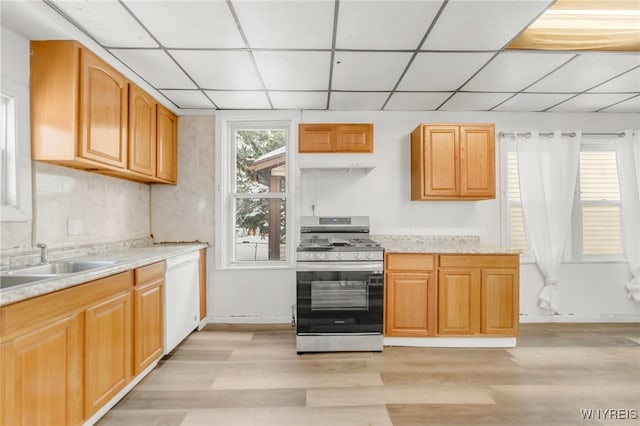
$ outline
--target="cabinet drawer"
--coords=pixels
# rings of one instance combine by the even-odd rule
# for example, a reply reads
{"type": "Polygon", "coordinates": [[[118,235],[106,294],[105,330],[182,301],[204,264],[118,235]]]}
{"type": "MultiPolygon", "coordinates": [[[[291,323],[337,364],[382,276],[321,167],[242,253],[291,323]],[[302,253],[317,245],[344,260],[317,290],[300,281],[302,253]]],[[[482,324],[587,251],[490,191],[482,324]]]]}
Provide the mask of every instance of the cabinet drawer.
{"type": "Polygon", "coordinates": [[[38,324],[43,324],[57,317],[68,314],[81,309],[104,298],[123,292],[133,287],[133,271],[128,271],[48,294],[30,299],[3,307],[0,311],[2,325],[1,330],[2,337],[6,338],[9,334],[26,327],[38,324]]]}
{"type": "Polygon", "coordinates": [[[434,261],[435,255],[431,254],[405,253],[394,253],[386,255],[385,269],[390,271],[394,270],[413,271],[430,271],[434,269],[434,261]]]}
{"type": "Polygon", "coordinates": [[[160,279],[164,278],[164,262],[159,262],[157,263],[138,268],[135,271],[135,284],[138,285],[144,284],[160,279]]]}
{"type": "Polygon", "coordinates": [[[482,268],[487,267],[495,267],[500,268],[505,267],[514,268],[519,266],[519,255],[440,255],[439,266],[442,267],[478,267],[482,268]]]}

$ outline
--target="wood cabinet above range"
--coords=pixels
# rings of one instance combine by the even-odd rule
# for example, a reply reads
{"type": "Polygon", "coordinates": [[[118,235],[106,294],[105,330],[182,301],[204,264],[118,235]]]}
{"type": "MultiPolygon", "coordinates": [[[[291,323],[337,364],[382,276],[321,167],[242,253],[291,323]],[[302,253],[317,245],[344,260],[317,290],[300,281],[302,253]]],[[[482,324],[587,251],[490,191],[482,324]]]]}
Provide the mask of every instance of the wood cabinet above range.
{"type": "MultiPolygon", "coordinates": [[[[176,179],[157,174],[167,168],[166,162],[171,161],[173,170],[177,161],[175,149],[171,148],[172,158],[166,159],[166,149],[158,148],[159,136],[165,137],[161,142],[166,143],[166,134],[157,130],[163,121],[157,119],[161,106],[149,95],[129,81],[121,74],[79,43],[75,41],[32,41],[30,61],[31,121],[32,159],[109,175],[145,183],[176,183],[176,179]],[[157,163],[162,152],[164,165],[160,167],[157,163]]],[[[171,132],[170,137],[175,140],[175,132],[171,132]]],[[[176,144],[174,140],[168,142],[169,146],[176,144]]],[[[173,119],[177,123],[175,116],[169,112],[173,119]]]]}
{"type": "Polygon", "coordinates": [[[319,123],[311,124],[299,124],[299,134],[298,153],[373,153],[373,124],[367,123],[360,123],[356,124],[346,123],[333,124],[319,123]]]}
{"type": "Polygon", "coordinates": [[[438,200],[472,200],[495,199],[495,124],[421,124],[411,134],[411,199],[415,201],[438,200]]]}

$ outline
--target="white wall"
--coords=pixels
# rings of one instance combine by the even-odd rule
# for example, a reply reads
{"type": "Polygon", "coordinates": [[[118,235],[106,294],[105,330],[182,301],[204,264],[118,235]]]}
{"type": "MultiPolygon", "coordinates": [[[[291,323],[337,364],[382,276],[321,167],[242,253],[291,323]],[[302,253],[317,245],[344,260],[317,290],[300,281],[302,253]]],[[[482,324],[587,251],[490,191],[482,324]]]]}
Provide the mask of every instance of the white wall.
{"type": "MultiPolygon", "coordinates": [[[[487,122],[496,124],[496,133],[529,130],[581,129],[585,132],[605,132],[638,127],[640,114],[622,114],[447,112],[344,112],[304,111],[300,122],[374,122],[374,155],[360,155],[365,158],[369,156],[376,166],[370,173],[354,172],[348,173],[302,172],[300,184],[302,214],[311,214],[311,205],[315,204],[318,215],[370,215],[373,234],[476,234],[485,242],[499,244],[503,241],[501,212],[502,190],[500,179],[500,137],[496,138],[497,200],[453,202],[410,202],[410,132],[421,123],[487,122]]],[[[521,271],[521,298],[520,310],[523,321],[549,320],[561,318],[565,320],[583,320],[604,319],[623,320],[633,316],[640,321],[640,304],[627,300],[624,284],[632,278],[626,263],[572,264],[563,265],[560,273],[559,290],[561,300],[559,314],[551,318],[537,306],[537,294],[544,282],[535,265],[524,264],[521,271]]]]}
{"type": "MultiPolygon", "coordinates": [[[[425,122],[494,122],[497,133],[528,130],[580,129],[584,131],[603,132],[638,127],[639,114],[479,113],[463,112],[370,112],[303,111],[300,122],[374,122],[375,153],[371,155],[355,155],[349,158],[365,163],[372,161],[377,166],[370,172],[301,172],[297,185],[300,214],[311,215],[311,204],[315,205],[318,215],[367,215],[371,216],[372,234],[477,234],[484,242],[500,244],[502,240],[500,166],[500,138],[497,143],[496,161],[498,181],[496,200],[461,202],[410,202],[410,132],[419,124],[425,122]]],[[[631,276],[625,263],[596,263],[592,264],[566,264],[561,268],[559,289],[561,300],[560,315],[551,317],[537,307],[537,294],[544,283],[535,265],[523,264],[521,270],[521,317],[523,321],[546,321],[615,320],[640,319],[640,304],[627,300],[624,285],[631,276]]],[[[209,316],[213,321],[256,322],[287,322],[290,318],[290,305],[295,302],[295,275],[294,270],[241,272],[217,269],[209,289],[209,316]]],[[[304,164],[303,154],[298,154],[297,163],[304,164]]],[[[335,155],[335,161],[344,160],[344,155],[335,155]]]]}
{"type": "MultiPolygon", "coordinates": [[[[150,236],[149,186],[138,183],[38,162],[32,162],[33,208],[33,222],[19,223],[0,222],[0,247],[3,255],[20,250],[28,250],[36,243],[45,242],[52,248],[83,244],[89,244],[118,241],[146,237],[150,236]],[[69,219],[79,219],[82,223],[82,235],[68,236],[67,224],[69,219]]],[[[28,88],[29,66],[29,40],[1,25],[2,35],[2,74],[6,75],[28,88]]],[[[29,144],[30,140],[20,140],[19,144],[29,144]]]]}

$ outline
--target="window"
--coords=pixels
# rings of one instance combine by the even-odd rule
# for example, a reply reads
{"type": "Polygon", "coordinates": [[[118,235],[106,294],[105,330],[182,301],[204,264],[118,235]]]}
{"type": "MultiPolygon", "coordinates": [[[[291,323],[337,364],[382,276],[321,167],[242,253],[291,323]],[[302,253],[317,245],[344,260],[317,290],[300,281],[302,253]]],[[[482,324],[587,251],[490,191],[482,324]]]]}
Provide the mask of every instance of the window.
{"type": "MultiPolygon", "coordinates": [[[[622,254],[620,207],[620,199],[614,139],[605,139],[583,136],[580,153],[579,168],[571,220],[571,231],[564,259],[577,261],[585,259],[619,258],[622,254]]],[[[529,253],[525,233],[519,186],[515,142],[511,141],[507,144],[506,165],[508,224],[510,245],[523,251],[525,255],[529,253]]]]}
{"type": "Polygon", "coordinates": [[[290,219],[290,215],[289,142],[291,130],[291,121],[267,121],[227,120],[223,118],[218,123],[222,130],[219,139],[226,142],[218,145],[220,154],[218,162],[221,169],[218,175],[220,179],[220,213],[217,223],[225,223],[225,229],[218,233],[219,243],[226,250],[221,250],[218,262],[222,266],[236,267],[249,266],[287,266],[291,260],[290,219]]]}
{"type": "Polygon", "coordinates": [[[0,217],[1,222],[22,222],[31,220],[31,160],[30,156],[28,104],[29,100],[28,89],[17,84],[8,78],[2,77],[1,83],[0,100],[0,203],[1,212],[0,217]]]}
{"type": "Polygon", "coordinates": [[[597,256],[614,256],[622,254],[620,206],[620,195],[618,179],[615,147],[613,141],[592,140],[582,141],[580,155],[579,172],[572,218],[572,234],[573,258],[578,259],[582,257],[597,256]]]}
{"type": "Polygon", "coordinates": [[[0,190],[0,201],[2,205],[15,205],[15,191],[16,187],[15,182],[15,130],[14,126],[15,120],[15,105],[14,98],[4,93],[0,93],[0,190]]]}

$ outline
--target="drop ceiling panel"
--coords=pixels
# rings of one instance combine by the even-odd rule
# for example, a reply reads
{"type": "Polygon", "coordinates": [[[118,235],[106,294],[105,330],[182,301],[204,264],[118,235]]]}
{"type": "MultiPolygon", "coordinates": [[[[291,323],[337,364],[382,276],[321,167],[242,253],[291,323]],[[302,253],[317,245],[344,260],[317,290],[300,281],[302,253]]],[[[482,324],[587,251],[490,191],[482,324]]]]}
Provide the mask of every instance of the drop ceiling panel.
{"type": "Polygon", "coordinates": [[[463,84],[483,65],[492,57],[493,53],[461,53],[432,52],[418,54],[397,88],[402,91],[445,91],[456,90],[463,84]]]}
{"type": "Polygon", "coordinates": [[[332,89],[337,90],[359,90],[388,91],[393,88],[410,58],[411,53],[393,52],[380,53],[376,52],[336,52],[334,59],[332,89]]]}
{"type": "Polygon", "coordinates": [[[629,94],[581,94],[565,102],[548,110],[554,112],[594,112],[611,105],[620,102],[629,98],[629,94]]]}
{"type": "Polygon", "coordinates": [[[128,49],[124,50],[112,49],[109,51],[123,62],[128,65],[131,69],[156,88],[179,89],[196,89],[195,85],[187,76],[165,52],[161,50],[150,50],[128,49]]]}
{"type": "Polygon", "coordinates": [[[226,2],[216,1],[160,1],[146,2],[125,0],[125,4],[139,19],[142,23],[156,38],[164,46],[170,48],[239,48],[246,46],[236,25],[233,17],[226,2]]]}
{"type": "Polygon", "coordinates": [[[332,42],[334,1],[320,1],[310,0],[263,2],[255,1],[241,1],[233,0],[232,4],[251,48],[294,48],[317,49],[330,49],[332,42]]]}
{"type": "Polygon", "coordinates": [[[258,90],[263,88],[261,82],[248,52],[242,51],[175,51],[170,52],[201,88],[216,90],[232,89],[245,90],[258,90]]]}
{"type": "Polygon", "coordinates": [[[640,68],[637,68],[594,88],[589,92],[640,92],[640,68]]]}
{"type": "Polygon", "coordinates": [[[329,74],[331,58],[330,52],[271,51],[255,51],[254,55],[258,68],[267,89],[272,90],[327,90],[329,83],[329,74]]]}
{"type": "Polygon", "coordinates": [[[131,15],[121,4],[115,1],[54,1],[55,5],[93,36],[102,46],[115,47],[158,47],[157,43],[153,40],[147,32],[131,15]]]}
{"type": "Polygon", "coordinates": [[[473,91],[493,91],[518,92],[554,70],[576,55],[570,54],[503,52],[496,57],[464,86],[462,90],[473,91]]]}
{"type": "Polygon", "coordinates": [[[175,104],[180,108],[203,108],[210,109],[215,107],[210,100],[199,90],[161,90],[161,93],[171,100],[175,104]]]}
{"type": "Polygon", "coordinates": [[[488,1],[450,0],[435,25],[422,47],[425,50],[499,50],[508,44],[525,27],[539,15],[553,1],[549,0],[521,1],[508,1],[500,0],[488,1]]]}
{"type": "Polygon", "coordinates": [[[275,109],[326,109],[327,105],[327,92],[269,92],[269,96],[275,109]]]}
{"type": "Polygon", "coordinates": [[[430,93],[418,93],[396,92],[392,96],[384,109],[389,110],[409,111],[412,110],[434,110],[440,106],[445,100],[451,96],[452,92],[430,93]]]}
{"type": "Polygon", "coordinates": [[[408,49],[412,50],[416,49],[429,26],[433,20],[443,1],[380,1],[376,2],[366,1],[344,1],[339,4],[338,22],[336,40],[336,47],[340,49],[408,49]]]}
{"type": "Polygon", "coordinates": [[[211,91],[207,90],[206,93],[215,103],[219,109],[271,109],[268,99],[265,92],[255,91],[211,91]]]}
{"type": "Polygon", "coordinates": [[[570,94],[533,94],[523,93],[516,95],[500,105],[493,109],[494,111],[517,112],[533,112],[542,111],[567,99],[574,95],[570,94]]]}
{"type": "Polygon", "coordinates": [[[509,98],[513,94],[503,93],[457,93],[438,110],[453,111],[487,111],[509,98]]]}
{"type": "Polygon", "coordinates": [[[380,110],[389,95],[389,92],[332,92],[330,99],[330,110],[380,110]]]}
{"type": "Polygon", "coordinates": [[[539,82],[526,89],[527,92],[581,92],[590,89],[603,82],[640,65],[640,55],[636,54],[596,53],[582,54],[539,82]]]}
{"type": "Polygon", "coordinates": [[[601,111],[607,112],[616,113],[640,113],[640,95],[635,97],[606,108],[601,111]]]}

